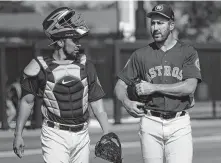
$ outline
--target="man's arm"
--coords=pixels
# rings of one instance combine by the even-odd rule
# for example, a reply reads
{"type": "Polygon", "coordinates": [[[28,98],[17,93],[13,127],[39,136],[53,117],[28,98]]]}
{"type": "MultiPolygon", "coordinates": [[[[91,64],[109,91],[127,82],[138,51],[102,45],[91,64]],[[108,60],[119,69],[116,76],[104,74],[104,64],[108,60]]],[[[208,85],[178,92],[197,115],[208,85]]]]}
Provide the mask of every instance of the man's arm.
{"type": "Polygon", "coordinates": [[[103,134],[107,134],[109,131],[109,124],[107,115],[104,109],[104,106],[103,101],[101,98],[100,100],[94,101],[90,103],[91,105],[92,110],[100,125],[103,131],[103,134]]]}
{"type": "Polygon", "coordinates": [[[125,102],[129,101],[129,99],[127,95],[127,86],[125,82],[120,79],[119,79],[116,84],[114,91],[117,98],[119,100],[124,104],[125,102]]]}
{"type": "Polygon", "coordinates": [[[114,91],[117,98],[117,99],[121,101],[124,107],[125,107],[128,112],[128,113],[134,117],[140,117],[144,115],[144,111],[143,110],[138,108],[138,106],[143,106],[146,104],[135,101],[131,101],[128,97],[127,92],[127,86],[125,82],[120,79],[119,79],[116,84],[115,89],[114,91]]]}
{"type": "Polygon", "coordinates": [[[28,94],[24,96],[23,97],[21,100],[18,116],[16,124],[16,127],[14,135],[15,135],[13,143],[13,149],[15,154],[20,158],[22,158],[24,153],[24,143],[23,139],[22,134],[25,124],[26,123],[29,116],[34,105],[34,95],[30,94],[28,94]]]}
{"type": "Polygon", "coordinates": [[[28,94],[24,96],[21,100],[20,106],[17,119],[16,123],[15,136],[21,136],[25,125],[29,116],[30,116],[32,108],[33,108],[34,104],[34,95],[30,94],[28,94]]]}
{"type": "Polygon", "coordinates": [[[172,84],[153,84],[143,81],[140,83],[136,85],[136,90],[138,95],[149,95],[154,93],[157,92],[168,95],[176,96],[180,97],[189,95],[194,93],[198,82],[196,78],[189,78],[184,81],[172,84]]]}
{"type": "Polygon", "coordinates": [[[34,105],[34,101],[35,97],[37,94],[39,89],[43,90],[43,89],[45,86],[45,77],[44,73],[41,69],[40,65],[38,64],[37,59],[32,59],[30,63],[24,68],[24,72],[22,75],[20,83],[21,83],[22,95],[19,111],[17,119],[15,134],[16,135],[22,135],[22,132],[26,122],[31,113],[31,111],[34,105]]]}
{"type": "Polygon", "coordinates": [[[22,97],[20,103],[18,115],[16,122],[16,126],[14,135],[15,135],[13,143],[13,149],[15,154],[20,158],[23,156],[24,148],[24,143],[22,135],[23,130],[29,116],[30,116],[32,109],[34,105],[34,99],[38,92],[38,89],[42,89],[45,85],[45,78],[44,74],[41,70],[40,66],[37,61],[36,59],[32,59],[30,63],[26,66],[23,73],[21,77],[21,81],[20,81],[22,92],[22,97]]]}
{"type": "Polygon", "coordinates": [[[182,96],[186,96],[194,93],[196,89],[197,85],[197,79],[193,78],[189,79],[187,79],[184,81],[178,83],[170,84],[158,84],[154,85],[156,86],[156,92],[160,92],[160,93],[168,95],[177,96],[181,97],[182,96]]]}

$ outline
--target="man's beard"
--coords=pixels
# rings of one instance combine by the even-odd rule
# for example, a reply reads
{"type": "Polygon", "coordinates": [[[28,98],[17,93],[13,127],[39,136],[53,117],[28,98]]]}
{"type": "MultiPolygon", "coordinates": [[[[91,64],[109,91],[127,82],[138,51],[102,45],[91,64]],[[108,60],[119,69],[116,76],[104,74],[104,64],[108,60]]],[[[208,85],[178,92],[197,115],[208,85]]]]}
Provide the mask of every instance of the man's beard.
{"type": "Polygon", "coordinates": [[[154,33],[152,36],[155,42],[159,43],[160,44],[164,43],[167,39],[169,35],[169,33],[166,35],[164,35],[160,33],[161,37],[160,39],[154,37],[154,33]]]}
{"type": "Polygon", "coordinates": [[[66,59],[69,60],[76,60],[78,56],[78,53],[73,52],[70,54],[67,52],[65,48],[63,49],[65,50],[63,50],[66,56],[66,59]]]}

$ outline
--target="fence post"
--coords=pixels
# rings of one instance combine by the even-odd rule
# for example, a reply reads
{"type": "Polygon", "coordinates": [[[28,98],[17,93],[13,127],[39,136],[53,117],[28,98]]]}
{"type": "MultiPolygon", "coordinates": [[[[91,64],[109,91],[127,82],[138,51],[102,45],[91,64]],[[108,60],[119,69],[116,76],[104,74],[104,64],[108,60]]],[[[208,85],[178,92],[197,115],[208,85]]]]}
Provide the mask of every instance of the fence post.
{"type": "Polygon", "coordinates": [[[116,96],[114,99],[114,116],[115,124],[121,124],[121,120],[122,114],[121,116],[122,112],[121,114],[121,109],[120,105],[121,107],[120,101],[116,99],[116,96]]]}
{"type": "Polygon", "coordinates": [[[0,101],[1,113],[2,129],[8,129],[9,125],[8,127],[7,119],[6,108],[5,102],[6,98],[6,88],[5,90],[6,84],[6,67],[5,62],[6,64],[5,52],[6,54],[5,50],[5,46],[3,46],[1,47],[0,60],[0,64],[1,66],[0,71],[1,69],[0,74],[0,89],[1,94],[0,98],[1,97],[0,101]]]}
{"type": "Polygon", "coordinates": [[[216,100],[212,100],[212,114],[213,118],[216,118],[216,100]]]}
{"type": "MultiPolygon", "coordinates": [[[[117,76],[118,71],[119,73],[121,61],[120,60],[120,50],[118,45],[118,41],[115,41],[114,48],[115,48],[114,59],[114,73],[116,79],[117,76]]],[[[115,97],[117,96],[114,96],[114,116],[115,124],[120,124],[121,122],[122,114],[121,105],[120,101],[115,97]]]]}

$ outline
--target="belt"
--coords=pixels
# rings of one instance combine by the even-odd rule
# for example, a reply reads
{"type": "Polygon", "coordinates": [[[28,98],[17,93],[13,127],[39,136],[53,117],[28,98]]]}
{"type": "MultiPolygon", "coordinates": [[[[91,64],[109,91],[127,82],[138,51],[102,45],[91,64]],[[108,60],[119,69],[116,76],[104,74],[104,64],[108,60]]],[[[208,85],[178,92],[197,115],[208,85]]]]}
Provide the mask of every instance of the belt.
{"type": "Polygon", "coordinates": [[[177,112],[172,113],[174,112],[164,112],[150,111],[150,113],[152,116],[159,117],[165,119],[170,119],[180,116],[184,116],[186,113],[186,111],[179,112],[175,113],[177,112]]]}
{"type": "Polygon", "coordinates": [[[77,132],[81,131],[84,127],[84,124],[82,124],[74,126],[69,126],[57,123],[50,121],[46,121],[47,126],[50,127],[62,130],[68,131],[77,132]]]}

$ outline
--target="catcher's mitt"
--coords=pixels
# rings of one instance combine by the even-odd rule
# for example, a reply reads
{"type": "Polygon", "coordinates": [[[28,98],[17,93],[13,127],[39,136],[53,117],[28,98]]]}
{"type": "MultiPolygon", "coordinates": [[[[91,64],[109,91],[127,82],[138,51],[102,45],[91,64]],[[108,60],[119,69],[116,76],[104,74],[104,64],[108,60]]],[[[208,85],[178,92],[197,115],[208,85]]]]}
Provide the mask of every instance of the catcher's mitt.
{"type": "Polygon", "coordinates": [[[100,140],[96,143],[95,150],[95,156],[106,160],[110,162],[117,163],[122,163],[122,159],[121,156],[122,152],[121,149],[121,145],[120,141],[118,137],[115,133],[111,132],[110,133],[103,135],[100,140]]]}

